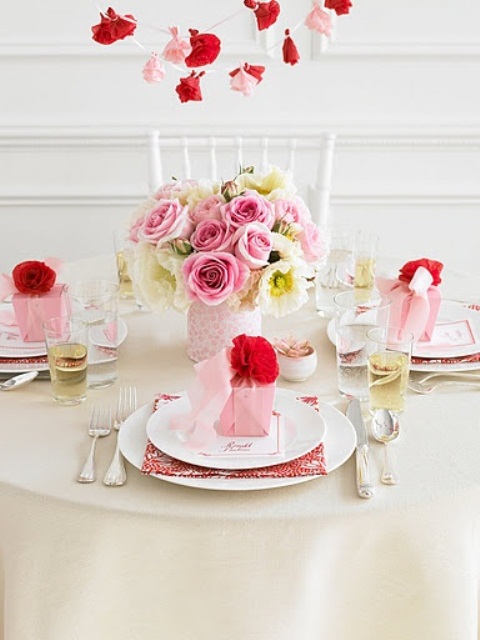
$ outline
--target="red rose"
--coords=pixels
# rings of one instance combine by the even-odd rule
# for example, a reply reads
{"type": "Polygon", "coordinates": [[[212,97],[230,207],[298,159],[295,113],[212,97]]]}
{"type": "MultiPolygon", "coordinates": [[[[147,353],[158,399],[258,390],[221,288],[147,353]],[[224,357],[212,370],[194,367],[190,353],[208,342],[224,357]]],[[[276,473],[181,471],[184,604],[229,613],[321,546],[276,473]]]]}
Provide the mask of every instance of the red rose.
{"type": "Polygon", "coordinates": [[[280,13],[280,5],[276,0],[272,0],[269,2],[262,2],[258,3],[253,0],[244,0],[244,5],[249,8],[254,10],[257,22],[258,31],[269,29],[268,28],[275,23],[280,13]]]}
{"type": "Polygon", "coordinates": [[[101,22],[92,27],[93,39],[100,44],[107,45],[111,44],[133,34],[136,28],[136,20],[133,15],[128,14],[124,16],[117,14],[112,8],[108,8],[107,13],[101,14],[101,22]]]}
{"type": "Polygon", "coordinates": [[[190,101],[202,101],[202,95],[200,85],[200,78],[204,75],[205,71],[197,75],[195,71],[191,71],[193,72],[188,76],[180,79],[180,82],[175,89],[182,103],[190,101]]]}
{"type": "Polygon", "coordinates": [[[436,286],[441,283],[440,275],[444,266],[441,262],[424,258],[418,260],[407,262],[400,270],[399,279],[406,282],[410,282],[412,279],[416,271],[419,267],[423,267],[427,269],[433,277],[433,281],[432,285],[436,286]]]}
{"type": "Polygon", "coordinates": [[[266,384],[273,383],[277,378],[279,374],[279,368],[274,348],[265,338],[258,336],[249,336],[242,334],[233,339],[234,346],[231,351],[230,357],[231,365],[235,372],[242,378],[251,378],[261,384],[266,384]]]}
{"type": "Polygon", "coordinates": [[[213,34],[203,33],[205,34],[200,33],[196,30],[190,29],[190,44],[192,48],[191,52],[185,59],[186,66],[191,68],[194,67],[204,66],[213,63],[220,53],[221,47],[221,42],[219,38],[213,34]]]}
{"type": "Polygon", "coordinates": [[[37,261],[25,261],[17,265],[13,270],[12,275],[14,283],[19,292],[27,294],[36,294],[45,293],[51,290],[55,283],[56,279],[56,275],[55,271],[43,262],[37,261]]]}
{"type": "Polygon", "coordinates": [[[331,9],[335,11],[337,15],[348,14],[351,6],[352,6],[352,2],[349,0],[325,0],[325,8],[331,9]]]}

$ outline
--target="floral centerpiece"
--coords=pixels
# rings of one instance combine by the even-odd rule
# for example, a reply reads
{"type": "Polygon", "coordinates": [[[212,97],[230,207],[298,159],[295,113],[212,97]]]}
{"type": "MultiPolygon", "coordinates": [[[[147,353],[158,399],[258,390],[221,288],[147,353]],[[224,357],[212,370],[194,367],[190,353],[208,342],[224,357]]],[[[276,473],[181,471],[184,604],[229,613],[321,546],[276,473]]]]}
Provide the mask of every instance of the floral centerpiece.
{"type": "MultiPolygon", "coordinates": [[[[242,170],[233,180],[222,182],[203,180],[174,181],[161,187],[155,194],[140,205],[134,214],[130,227],[131,252],[129,260],[129,269],[137,296],[153,311],[160,312],[168,308],[186,311],[214,309],[216,319],[222,317],[225,326],[225,312],[235,319],[246,313],[271,314],[277,318],[298,310],[307,300],[314,264],[324,258],[326,250],[325,242],[304,201],[298,196],[290,174],[274,167],[260,173],[250,167],[242,170]]],[[[233,321],[230,338],[243,331],[233,321]]],[[[207,319],[199,333],[209,328],[207,319]]],[[[218,351],[225,344],[212,346],[218,351]]]]}

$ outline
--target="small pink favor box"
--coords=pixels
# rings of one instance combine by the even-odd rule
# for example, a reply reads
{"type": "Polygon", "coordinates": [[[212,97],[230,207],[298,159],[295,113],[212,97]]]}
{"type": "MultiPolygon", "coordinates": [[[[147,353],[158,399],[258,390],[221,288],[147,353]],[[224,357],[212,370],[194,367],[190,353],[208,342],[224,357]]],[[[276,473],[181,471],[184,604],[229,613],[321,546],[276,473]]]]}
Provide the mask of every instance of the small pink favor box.
{"type": "Polygon", "coordinates": [[[17,323],[19,327],[21,336],[24,342],[39,342],[45,339],[42,324],[50,318],[58,316],[66,315],[67,311],[66,297],[64,289],[66,285],[56,284],[49,292],[39,295],[32,295],[21,293],[17,293],[12,296],[12,301],[17,323]]]}
{"type": "Polygon", "coordinates": [[[376,278],[376,285],[380,292],[388,296],[391,300],[390,317],[390,324],[409,330],[413,333],[415,341],[427,341],[431,340],[441,304],[441,295],[438,287],[432,286],[427,289],[425,297],[417,295],[408,287],[408,283],[396,279],[376,278]]]}
{"type": "Polygon", "coordinates": [[[220,415],[219,430],[222,435],[253,437],[265,436],[269,435],[273,407],[275,398],[275,383],[259,386],[236,386],[232,380],[232,391],[220,415]]]}

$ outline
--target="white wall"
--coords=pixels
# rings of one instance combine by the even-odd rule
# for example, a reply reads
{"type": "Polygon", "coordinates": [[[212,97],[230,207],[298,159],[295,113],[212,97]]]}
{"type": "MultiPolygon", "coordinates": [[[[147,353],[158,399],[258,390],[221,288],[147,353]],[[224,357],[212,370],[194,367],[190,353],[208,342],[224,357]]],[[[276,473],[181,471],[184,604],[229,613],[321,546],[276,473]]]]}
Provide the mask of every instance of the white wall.
{"type": "MultiPolygon", "coordinates": [[[[303,61],[293,69],[268,56],[269,43],[281,40],[281,28],[297,23],[310,9],[310,0],[283,0],[280,28],[259,38],[247,9],[215,31],[227,41],[218,64],[225,69],[237,66],[240,60],[267,64],[267,72],[254,97],[249,99],[230,91],[223,73],[211,73],[203,80],[204,102],[181,105],[173,89],[180,75],[173,70],[162,85],[147,85],[140,76],[146,55],[129,40],[104,48],[90,40],[90,26],[99,20],[95,3],[77,0],[74,4],[51,0],[38,4],[9,3],[4,9],[0,26],[0,270],[9,270],[18,260],[54,254],[66,260],[111,251],[111,229],[120,225],[147,191],[145,133],[152,126],[168,133],[191,134],[288,132],[299,137],[330,129],[338,135],[333,185],[332,212],[338,219],[379,229],[382,252],[404,260],[427,255],[461,268],[480,269],[479,235],[480,229],[480,1],[414,0],[355,0],[351,14],[336,20],[335,41],[327,44],[303,28],[294,34],[303,61]]],[[[132,13],[147,24],[205,28],[243,7],[241,0],[211,0],[207,3],[184,0],[173,3],[119,1],[112,6],[120,13],[132,13]]],[[[155,43],[154,30],[138,27],[138,40],[158,50],[166,39],[162,34],[155,43]]]]}

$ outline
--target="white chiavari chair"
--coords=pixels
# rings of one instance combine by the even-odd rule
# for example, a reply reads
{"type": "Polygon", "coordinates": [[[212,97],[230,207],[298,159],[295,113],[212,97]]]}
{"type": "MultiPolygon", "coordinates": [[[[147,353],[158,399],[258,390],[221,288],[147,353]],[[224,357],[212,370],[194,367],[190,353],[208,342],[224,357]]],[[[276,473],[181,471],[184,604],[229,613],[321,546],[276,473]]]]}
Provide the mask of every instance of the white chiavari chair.
{"type": "Polygon", "coordinates": [[[253,165],[257,168],[264,169],[271,165],[275,165],[292,172],[296,184],[299,188],[299,195],[305,198],[315,221],[322,225],[328,222],[335,141],[335,135],[330,132],[307,138],[295,138],[284,136],[193,136],[185,137],[165,135],[157,130],[151,130],[148,137],[148,176],[150,193],[154,193],[164,182],[170,182],[172,178],[179,179],[207,178],[214,180],[230,179],[238,173],[240,167],[253,165]]]}

